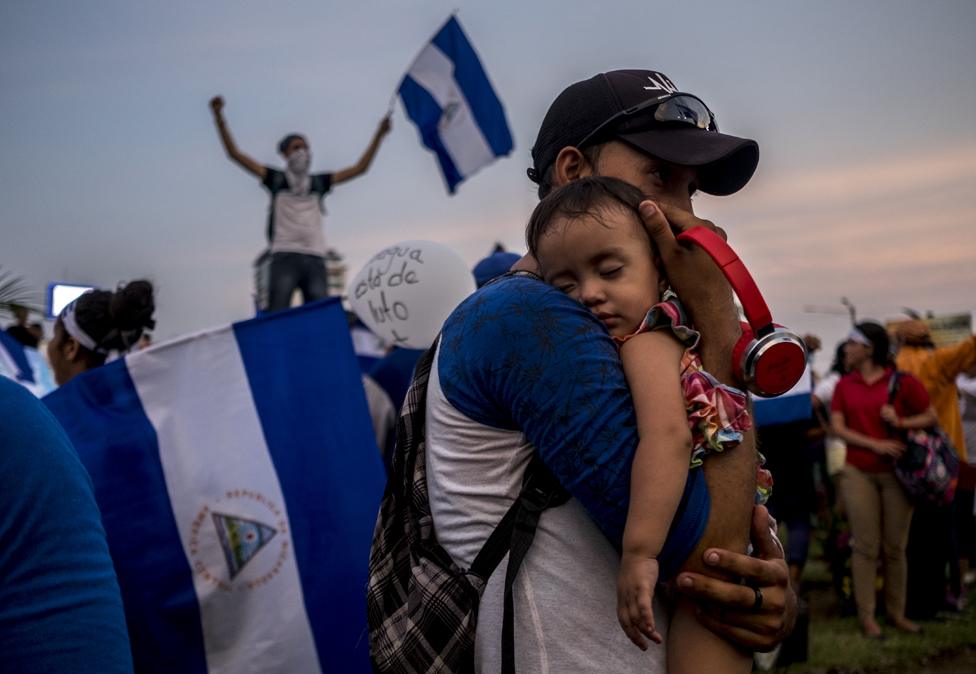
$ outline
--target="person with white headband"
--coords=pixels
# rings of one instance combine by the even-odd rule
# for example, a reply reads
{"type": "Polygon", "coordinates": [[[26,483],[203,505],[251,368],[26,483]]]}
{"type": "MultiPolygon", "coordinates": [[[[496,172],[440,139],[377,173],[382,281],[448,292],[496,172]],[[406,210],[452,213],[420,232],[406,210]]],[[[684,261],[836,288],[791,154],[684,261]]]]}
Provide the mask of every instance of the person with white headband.
{"type": "Polygon", "coordinates": [[[893,405],[888,403],[889,382],[895,371],[891,363],[889,337],[883,326],[873,322],[856,324],[844,344],[845,360],[850,372],[837,383],[831,403],[832,432],[847,443],[846,465],[842,471],[840,485],[853,536],[852,574],[858,617],[863,634],[870,639],[882,638],[882,631],[875,618],[877,564],[879,553],[883,551],[885,604],[889,625],[903,632],[918,633],[922,628],[905,618],[907,571],[906,551],[913,506],[894,473],[894,462],[906,449],[895,433],[895,429],[923,428],[936,423],[936,414],[925,388],[916,377],[903,373],[893,405]]]}
{"type": "Polygon", "coordinates": [[[97,290],[87,292],[65,307],[55,323],[54,335],[48,345],[48,357],[57,385],[63,385],[79,374],[103,364],[111,351],[124,353],[137,343],[144,331],[155,327],[153,287],[147,280],[136,280],[115,291],[97,290]]]}

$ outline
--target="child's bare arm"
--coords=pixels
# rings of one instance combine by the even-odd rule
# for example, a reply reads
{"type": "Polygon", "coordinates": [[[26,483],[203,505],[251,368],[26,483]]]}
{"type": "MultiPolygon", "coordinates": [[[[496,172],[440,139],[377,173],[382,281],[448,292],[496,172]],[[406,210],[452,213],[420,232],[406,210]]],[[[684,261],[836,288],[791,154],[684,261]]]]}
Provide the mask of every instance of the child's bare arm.
{"type": "Polygon", "coordinates": [[[680,380],[680,360],[685,348],[669,334],[662,332],[650,332],[635,336],[623,345],[620,354],[634,403],[640,440],[632,467],[630,502],[623,542],[623,551],[652,556],[660,552],[684,489],[691,453],[691,434],[688,426],[686,408],[680,380]]]}
{"type": "Polygon", "coordinates": [[[665,332],[649,332],[632,337],[621,349],[621,359],[634,402],[640,440],[632,466],[630,501],[624,535],[620,574],[618,580],[618,618],[624,630],[637,646],[647,648],[643,636],[660,643],[661,638],[655,627],[651,603],[658,576],[657,557],[662,548],[685,486],[691,451],[691,436],[687,423],[685,403],[680,380],[680,362],[684,347],[665,332]]]}

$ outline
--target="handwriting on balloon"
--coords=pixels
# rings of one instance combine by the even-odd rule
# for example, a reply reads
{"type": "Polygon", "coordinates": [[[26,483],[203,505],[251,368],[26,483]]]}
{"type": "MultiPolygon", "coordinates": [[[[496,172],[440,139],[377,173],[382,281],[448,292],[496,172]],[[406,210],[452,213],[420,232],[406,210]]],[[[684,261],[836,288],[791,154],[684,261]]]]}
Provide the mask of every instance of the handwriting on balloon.
{"type": "MultiPolygon", "coordinates": [[[[420,248],[393,246],[376,254],[366,264],[366,275],[355,285],[354,298],[358,300],[369,293],[378,291],[378,297],[374,296],[367,298],[368,306],[373,319],[380,324],[388,322],[407,321],[411,315],[406,303],[398,300],[391,302],[387,299],[385,289],[420,283],[418,266],[424,265],[423,252],[420,248]]],[[[405,341],[410,337],[402,337],[394,327],[391,331],[397,344],[405,341]]]]}

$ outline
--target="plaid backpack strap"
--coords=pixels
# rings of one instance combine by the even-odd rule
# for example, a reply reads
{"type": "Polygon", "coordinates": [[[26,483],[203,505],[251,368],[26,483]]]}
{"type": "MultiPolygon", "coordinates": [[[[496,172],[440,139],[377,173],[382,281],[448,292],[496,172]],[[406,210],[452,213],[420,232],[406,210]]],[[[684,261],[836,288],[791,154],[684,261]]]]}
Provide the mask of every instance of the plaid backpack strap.
{"type": "Polygon", "coordinates": [[[541,512],[570,498],[535,454],[526,468],[520,493],[482,547],[468,572],[458,569],[436,541],[430,509],[426,475],[425,411],[427,388],[439,337],[419,362],[397,424],[397,446],[392,458],[391,472],[374,533],[367,593],[371,659],[377,671],[438,671],[465,672],[473,669],[474,636],[479,592],[506,554],[511,550],[506,575],[503,626],[503,673],[514,673],[514,617],[512,592],[519,567],[532,542],[541,512]],[[418,613],[406,609],[416,601],[431,603],[418,613]],[[413,559],[415,552],[424,558],[413,559]]]}
{"type": "Polygon", "coordinates": [[[420,359],[415,369],[413,381],[407,393],[396,424],[396,448],[391,459],[391,484],[395,475],[397,485],[402,486],[411,485],[414,481],[417,455],[423,454],[423,450],[415,451],[424,439],[427,391],[431,368],[439,343],[440,335],[438,335],[429,349],[420,359]]]}
{"type": "Polygon", "coordinates": [[[430,528],[423,523],[430,520],[429,506],[425,515],[417,512],[416,500],[422,498],[426,507],[426,480],[421,478],[419,485],[415,483],[415,466],[423,467],[423,447],[426,394],[430,371],[437,344],[436,339],[434,344],[419,361],[396,426],[397,443],[392,459],[390,472],[377,519],[370,551],[367,590],[367,619],[370,636],[370,655],[375,667],[381,661],[385,666],[379,671],[386,671],[403,656],[400,636],[410,628],[403,606],[410,591],[414,559],[412,551],[420,544],[423,531],[430,528]]]}

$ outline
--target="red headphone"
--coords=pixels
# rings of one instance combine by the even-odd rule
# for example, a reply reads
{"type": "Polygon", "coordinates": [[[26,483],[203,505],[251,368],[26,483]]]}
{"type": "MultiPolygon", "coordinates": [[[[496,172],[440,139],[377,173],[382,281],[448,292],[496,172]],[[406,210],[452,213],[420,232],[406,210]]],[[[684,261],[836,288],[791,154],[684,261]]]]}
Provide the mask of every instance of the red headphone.
{"type": "Polygon", "coordinates": [[[783,327],[773,323],[770,311],[751,275],[731,247],[717,234],[703,227],[695,227],[679,234],[676,240],[691,242],[702,248],[715,262],[726,277],[740,301],[748,322],[742,324],[743,334],[733,350],[733,367],[736,377],[754,394],[765,397],[779,396],[789,390],[800,380],[806,367],[807,350],[800,337],[783,327]]]}

